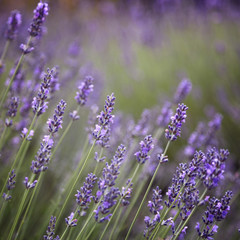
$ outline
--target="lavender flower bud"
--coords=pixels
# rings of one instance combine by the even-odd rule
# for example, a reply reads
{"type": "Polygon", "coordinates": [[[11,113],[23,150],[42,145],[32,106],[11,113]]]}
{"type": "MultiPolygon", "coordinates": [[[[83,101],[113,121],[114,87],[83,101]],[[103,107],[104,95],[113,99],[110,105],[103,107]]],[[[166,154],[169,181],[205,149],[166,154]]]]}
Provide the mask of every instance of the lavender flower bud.
{"type": "Polygon", "coordinates": [[[7,25],[7,29],[5,33],[5,38],[10,41],[12,41],[16,36],[18,29],[22,22],[22,18],[20,13],[18,12],[20,11],[15,10],[11,12],[11,16],[8,18],[7,25]]]}
{"type": "Polygon", "coordinates": [[[189,79],[184,78],[180,83],[178,86],[177,90],[174,97],[174,103],[177,104],[183,101],[189,93],[190,92],[192,88],[192,84],[189,79]]]}
{"type": "Polygon", "coordinates": [[[78,86],[79,91],[75,94],[77,94],[75,98],[78,104],[82,106],[84,106],[86,104],[88,95],[93,91],[93,86],[94,88],[93,82],[93,78],[90,76],[86,76],[83,82],[82,81],[79,87],[78,86]]]}
{"type": "Polygon", "coordinates": [[[174,141],[178,138],[176,137],[180,137],[181,133],[182,122],[183,123],[184,123],[187,116],[186,113],[186,109],[187,111],[188,107],[182,103],[183,104],[178,104],[178,109],[177,107],[176,113],[175,115],[171,117],[171,123],[165,131],[165,136],[168,140],[173,141],[174,141]]]}
{"type": "Polygon", "coordinates": [[[59,128],[62,128],[62,122],[64,111],[66,107],[66,102],[63,100],[61,100],[57,106],[56,110],[55,108],[55,113],[53,117],[53,119],[48,119],[47,123],[48,125],[48,129],[49,133],[53,134],[57,132],[58,132],[59,128]]]}
{"type": "Polygon", "coordinates": [[[66,224],[70,227],[74,227],[77,226],[77,219],[73,219],[74,217],[74,212],[73,212],[66,218],[65,219],[66,224]]]}
{"type": "Polygon", "coordinates": [[[128,179],[126,183],[126,187],[122,187],[122,189],[121,194],[120,194],[122,198],[121,202],[123,206],[128,206],[130,203],[129,199],[131,198],[132,190],[132,185],[133,185],[131,181],[131,179],[128,179]]]}
{"type": "Polygon", "coordinates": [[[23,53],[25,55],[31,53],[34,49],[34,47],[31,47],[26,44],[20,44],[19,49],[20,47],[20,49],[23,53]]]}
{"type": "Polygon", "coordinates": [[[37,6],[35,10],[34,11],[34,16],[31,24],[28,30],[30,36],[35,37],[41,34],[42,28],[42,24],[44,23],[45,19],[45,18],[48,14],[48,9],[49,11],[48,4],[49,3],[44,3],[41,1],[40,1],[37,6]]]}
{"type": "MultiPolygon", "coordinates": [[[[53,240],[53,236],[54,238],[55,232],[54,234],[55,229],[56,217],[51,216],[48,227],[46,231],[47,235],[45,235],[43,236],[44,240],[53,240]]],[[[57,237],[54,239],[55,240],[59,239],[59,236],[55,236],[57,237]]]]}
{"type": "Polygon", "coordinates": [[[34,130],[30,130],[29,133],[28,133],[28,129],[27,128],[23,128],[23,129],[20,136],[22,137],[20,138],[25,138],[25,136],[27,140],[30,141],[31,141],[33,136],[34,136],[34,130]],[[26,135],[28,134],[28,136],[26,135]]]}
{"type": "Polygon", "coordinates": [[[17,110],[19,102],[19,98],[17,97],[12,97],[10,103],[8,107],[8,109],[7,116],[10,117],[6,119],[5,123],[7,127],[10,127],[12,124],[12,118],[14,118],[16,116],[17,112],[17,110]]]}
{"type": "Polygon", "coordinates": [[[137,160],[140,163],[138,164],[143,164],[150,158],[149,153],[153,148],[154,147],[153,140],[151,135],[149,135],[144,138],[144,141],[141,141],[140,144],[140,151],[136,152],[134,155],[136,156],[137,160]]]}
{"type": "Polygon", "coordinates": [[[32,103],[33,112],[39,116],[40,115],[45,112],[48,107],[47,104],[49,103],[45,101],[48,97],[52,80],[53,79],[54,69],[50,70],[51,69],[47,69],[47,73],[45,73],[43,81],[38,92],[37,97],[34,97],[32,103]]]}
{"type": "Polygon", "coordinates": [[[31,182],[27,180],[29,180],[28,177],[25,177],[25,180],[23,182],[27,190],[28,189],[34,188],[37,183],[37,180],[34,180],[31,184],[31,182]]]}
{"type": "Polygon", "coordinates": [[[73,121],[75,121],[79,119],[81,117],[77,114],[79,113],[75,110],[72,112],[70,112],[69,116],[71,117],[73,121]]]}

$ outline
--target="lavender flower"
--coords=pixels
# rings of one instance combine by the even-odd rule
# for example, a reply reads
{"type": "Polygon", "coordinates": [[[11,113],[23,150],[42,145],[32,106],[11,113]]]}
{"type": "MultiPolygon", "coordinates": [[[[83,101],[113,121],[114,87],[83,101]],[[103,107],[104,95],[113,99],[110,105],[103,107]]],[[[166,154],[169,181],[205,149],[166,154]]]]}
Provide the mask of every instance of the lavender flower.
{"type": "Polygon", "coordinates": [[[73,212],[66,218],[65,219],[66,224],[70,227],[74,227],[77,226],[77,219],[73,219],[74,217],[74,213],[73,212]]]}
{"type": "Polygon", "coordinates": [[[28,189],[34,188],[37,183],[37,180],[35,180],[31,183],[28,178],[29,177],[25,177],[25,180],[23,182],[27,190],[28,189]]]}
{"type": "Polygon", "coordinates": [[[17,109],[19,104],[19,98],[17,97],[12,97],[10,103],[8,107],[7,116],[8,117],[10,117],[5,120],[5,123],[7,127],[13,126],[12,125],[12,118],[14,118],[15,117],[17,113],[17,109]]]}
{"type": "Polygon", "coordinates": [[[189,93],[190,92],[192,88],[192,84],[189,79],[185,78],[180,82],[180,84],[178,86],[177,90],[174,96],[174,103],[177,104],[183,101],[189,93]]]}
{"type": "Polygon", "coordinates": [[[114,94],[113,93],[109,96],[107,96],[107,100],[105,102],[104,109],[105,110],[100,112],[100,115],[97,116],[98,122],[98,124],[96,124],[95,128],[92,133],[93,137],[96,139],[97,143],[103,147],[108,147],[108,144],[110,136],[110,124],[114,122],[113,121],[114,115],[112,115],[112,112],[114,108],[115,100],[114,94]]]}
{"type": "Polygon", "coordinates": [[[38,151],[36,156],[35,157],[35,161],[33,160],[32,162],[31,169],[34,174],[41,173],[39,172],[45,171],[48,169],[47,165],[48,165],[50,160],[51,154],[51,150],[53,146],[54,141],[52,139],[50,135],[46,135],[43,139],[41,145],[40,143],[40,148],[38,151]]]}
{"type": "MultiPolygon", "coordinates": [[[[90,173],[86,178],[84,184],[82,185],[84,186],[79,189],[81,190],[77,190],[77,194],[75,194],[76,198],[77,205],[78,204],[81,208],[81,210],[87,210],[89,207],[90,202],[91,204],[92,193],[92,189],[93,191],[94,184],[97,178],[93,173],[90,173]]],[[[81,215],[84,214],[85,216],[85,211],[83,211],[81,215]]],[[[80,210],[79,213],[80,215],[80,210]]]]}
{"type": "Polygon", "coordinates": [[[86,76],[83,82],[82,81],[79,87],[78,86],[79,91],[77,91],[77,93],[75,94],[77,94],[75,98],[78,104],[82,106],[84,106],[86,104],[88,95],[93,91],[93,77],[89,76],[86,76]]]}
{"type": "Polygon", "coordinates": [[[164,127],[169,123],[170,117],[171,117],[173,113],[171,108],[172,106],[173,105],[169,102],[165,102],[165,103],[162,108],[161,113],[158,117],[157,120],[157,125],[160,127],[164,127]]]}
{"type": "Polygon", "coordinates": [[[41,1],[40,1],[37,6],[35,10],[34,11],[34,16],[31,24],[28,30],[30,36],[35,37],[40,35],[42,31],[42,24],[44,23],[45,19],[48,14],[48,9],[49,11],[48,4],[49,3],[44,3],[41,1]]]}
{"type": "Polygon", "coordinates": [[[140,144],[140,151],[139,151],[134,154],[136,157],[139,164],[143,164],[150,158],[149,153],[153,148],[154,147],[153,140],[151,135],[149,135],[144,138],[144,141],[141,141],[140,144]]]}
{"type": "MultiPolygon", "coordinates": [[[[56,217],[51,216],[48,227],[46,231],[47,235],[45,235],[43,236],[44,240],[53,240],[53,238],[55,234],[54,232],[55,230],[56,217]]],[[[60,239],[59,238],[58,234],[55,239],[54,240],[60,239]]]]}
{"type": "MultiPolygon", "coordinates": [[[[10,174],[9,172],[9,177],[7,183],[7,190],[9,191],[14,188],[15,188],[15,185],[16,181],[14,179],[16,176],[14,168],[11,172],[10,174]]],[[[3,196],[2,196],[5,201],[7,201],[11,199],[13,197],[9,194],[3,193],[3,196]]]]}
{"type": "Polygon", "coordinates": [[[171,123],[165,131],[165,137],[170,141],[174,141],[178,138],[176,137],[180,137],[181,133],[182,122],[183,123],[184,123],[187,116],[186,113],[186,109],[187,111],[188,107],[182,103],[183,104],[178,104],[178,109],[177,107],[176,113],[175,115],[171,117],[171,123]]]}
{"type": "Polygon", "coordinates": [[[130,203],[129,199],[131,198],[132,190],[132,185],[133,185],[131,181],[131,179],[128,179],[126,183],[126,187],[122,187],[122,190],[120,194],[121,196],[122,201],[121,199],[122,206],[128,206],[130,203]]]}
{"type": "Polygon", "coordinates": [[[195,228],[199,236],[204,239],[213,239],[212,236],[217,232],[218,226],[214,223],[217,221],[221,221],[226,218],[228,211],[229,213],[230,207],[230,201],[233,195],[231,191],[227,191],[223,197],[220,200],[214,197],[209,199],[209,204],[207,208],[207,212],[206,210],[202,219],[204,224],[204,228],[200,231],[200,224],[198,221],[195,228]]]}
{"type": "Polygon", "coordinates": [[[31,141],[33,136],[34,136],[34,130],[30,130],[28,134],[28,129],[27,128],[23,128],[23,129],[20,136],[22,137],[20,138],[25,138],[25,136],[27,140],[30,141],[31,141]]]}
{"type": "Polygon", "coordinates": [[[54,69],[50,70],[51,69],[47,69],[47,73],[45,73],[43,81],[38,92],[37,97],[34,97],[32,103],[33,112],[38,116],[45,112],[48,107],[47,104],[49,103],[45,101],[48,97],[52,80],[53,79],[54,69]]]}
{"type": "Polygon", "coordinates": [[[14,39],[16,36],[18,29],[22,22],[22,17],[20,13],[18,12],[20,11],[15,10],[13,12],[12,10],[10,17],[8,18],[7,25],[7,29],[5,33],[5,38],[10,41],[14,40],[14,39]]]}
{"type": "Polygon", "coordinates": [[[71,117],[73,121],[79,120],[80,116],[79,116],[77,111],[75,109],[72,113],[71,111],[69,115],[71,117]]]}
{"type": "Polygon", "coordinates": [[[49,133],[53,134],[52,135],[57,132],[58,132],[59,128],[62,128],[62,122],[64,111],[66,107],[66,102],[63,100],[61,100],[57,106],[57,108],[55,110],[55,114],[53,115],[53,119],[48,119],[47,123],[48,125],[48,129],[49,133]]]}

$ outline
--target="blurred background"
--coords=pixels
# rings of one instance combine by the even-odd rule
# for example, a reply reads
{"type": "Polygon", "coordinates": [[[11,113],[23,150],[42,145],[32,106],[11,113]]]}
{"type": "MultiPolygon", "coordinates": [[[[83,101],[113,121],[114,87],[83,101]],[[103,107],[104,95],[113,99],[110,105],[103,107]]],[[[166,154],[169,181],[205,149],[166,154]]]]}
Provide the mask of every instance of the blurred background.
{"type": "MultiPolygon", "coordinates": [[[[217,133],[219,144],[222,148],[228,148],[231,154],[231,160],[228,167],[231,171],[232,180],[239,180],[240,154],[239,142],[240,136],[240,13],[240,1],[236,0],[229,1],[213,0],[183,1],[179,0],[107,1],[54,0],[49,1],[50,9],[43,37],[37,51],[33,53],[33,58],[47,62],[47,66],[51,67],[56,65],[60,66],[60,78],[62,86],[59,94],[68,101],[69,106],[74,102],[74,96],[78,82],[86,74],[94,75],[99,92],[94,93],[102,102],[106,95],[114,92],[117,98],[116,109],[128,116],[132,115],[136,122],[144,109],[160,109],[166,100],[171,101],[179,83],[185,77],[192,82],[192,91],[184,102],[189,108],[187,121],[182,140],[177,143],[170,155],[174,156],[187,142],[189,135],[197,126],[199,121],[208,121],[213,118],[214,114],[219,113],[223,116],[221,130],[217,133]]],[[[18,9],[23,15],[22,23],[19,35],[8,54],[7,69],[15,59],[19,44],[25,41],[29,24],[31,22],[32,12],[38,1],[15,0],[1,0],[0,13],[1,26],[6,22],[11,10],[18,9]]],[[[232,216],[235,231],[240,223],[236,215],[232,216]]],[[[238,234],[234,232],[231,239],[239,239],[238,234]]],[[[1,50],[5,42],[3,38],[0,43],[1,50]]],[[[1,27],[1,35],[6,30],[1,27]]],[[[235,206],[238,211],[240,206],[235,206]]],[[[229,232],[234,231],[229,227],[229,232]]]]}

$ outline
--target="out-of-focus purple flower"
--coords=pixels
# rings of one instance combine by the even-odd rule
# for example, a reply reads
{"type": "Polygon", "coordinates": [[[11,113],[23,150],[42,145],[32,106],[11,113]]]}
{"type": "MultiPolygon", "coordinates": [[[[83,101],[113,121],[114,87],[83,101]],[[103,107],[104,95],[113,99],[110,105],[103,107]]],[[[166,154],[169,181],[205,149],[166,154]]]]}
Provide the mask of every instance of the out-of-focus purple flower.
{"type": "Polygon", "coordinates": [[[71,111],[69,115],[71,117],[73,121],[79,120],[80,118],[80,116],[79,116],[77,111],[75,109],[72,113],[71,111]]]}
{"type": "Polygon", "coordinates": [[[86,104],[88,95],[93,91],[93,86],[94,88],[93,81],[93,77],[89,76],[86,76],[83,82],[81,82],[80,86],[77,88],[79,89],[76,94],[76,96],[75,98],[78,104],[82,106],[84,106],[86,104]]]}
{"type": "Polygon", "coordinates": [[[53,146],[54,142],[50,135],[45,135],[40,145],[40,149],[38,151],[36,157],[35,155],[35,160],[32,161],[31,169],[34,174],[41,173],[39,172],[45,171],[48,169],[47,165],[48,165],[50,160],[51,154],[51,150],[53,146]]]}
{"type": "Polygon", "coordinates": [[[37,180],[35,180],[31,183],[28,178],[29,177],[25,177],[25,180],[23,182],[27,190],[28,189],[34,188],[37,183],[37,180]]]}
{"type": "MultiPolygon", "coordinates": [[[[75,194],[76,198],[76,201],[79,206],[80,206],[83,213],[84,215],[85,213],[85,209],[86,211],[89,207],[89,203],[90,205],[92,197],[92,192],[95,182],[97,178],[95,174],[91,173],[86,177],[84,184],[82,185],[84,186],[79,189],[81,190],[77,190],[77,194],[75,194]]],[[[79,212],[80,214],[80,211],[79,212]]]]}
{"type": "Polygon", "coordinates": [[[157,125],[160,127],[166,127],[167,123],[168,124],[173,113],[172,108],[172,104],[169,102],[165,102],[165,103],[162,108],[161,113],[158,117],[157,120],[157,125]]]}
{"type": "Polygon", "coordinates": [[[56,65],[53,69],[53,75],[50,85],[50,91],[51,97],[57,90],[58,92],[60,88],[59,77],[59,67],[57,66],[56,65]]]}
{"type": "Polygon", "coordinates": [[[32,103],[33,112],[38,116],[45,112],[48,107],[47,104],[49,103],[45,100],[47,100],[50,89],[52,78],[53,80],[54,69],[50,70],[51,69],[47,69],[47,73],[45,73],[43,81],[38,92],[37,97],[34,97],[32,103]]]}
{"type": "Polygon", "coordinates": [[[140,142],[140,151],[139,151],[134,154],[136,157],[139,164],[143,164],[150,158],[149,153],[153,148],[154,147],[153,140],[151,135],[149,135],[145,137],[144,140],[140,142]]]}
{"type": "Polygon", "coordinates": [[[41,1],[40,1],[37,6],[35,10],[34,9],[34,14],[32,22],[28,30],[30,36],[35,37],[42,33],[42,24],[44,23],[45,19],[48,14],[48,9],[49,11],[48,4],[49,3],[44,3],[41,1]]]}
{"type": "MultiPolygon", "coordinates": [[[[8,191],[9,191],[14,188],[15,188],[15,185],[16,181],[14,179],[16,176],[14,168],[9,174],[9,177],[7,182],[7,186],[6,186],[8,191]]],[[[7,201],[11,199],[12,197],[11,195],[7,193],[3,193],[3,196],[2,196],[5,201],[7,201]]]]}
{"type": "Polygon", "coordinates": [[[12,125],[12,118],[14,118],[15,117],[17,113],[17,109],[19,104],[19,98],[17,97],[12,97],[10,103],[8,107],[7,116],[8,117],[10,117],[5,120],[5,123],[8,128],[9,127],[12,125]]]}
{"type": "Polygon", "coordinates": [[[5,33],[5,38],[10,41],[14,40],[14,38],[15,38],[18,31],[18,29],[22,22],[22,17],[19,11],[15,10],[13,12],[12,10],[10,17],[8,18],[7,25],[7,29],[5,33]]]}
{"type": "Polygon", "coordinates": [[[176,109],[176,113],[175,115],[171,117],[171,123],[165,131],[165,137],[170,141],[174,141],[178,138],[176,137],[180,137],[181,133],[181,128],[183,123],[184,123],[187,116],[186,113],[186,109],[187,111],[188,107],[182,103],[183,104],[178,104],[178,108],[176,109]]]}
{"type": "Polygon", "coordinates": [[[65,219],[66,224],[70,227],[74,227],[77,226],[77,219],[74,219],[74,212],[73,212],[66,218],[65,219]]]}
{"type": "Polygon", "coordinates": [[[34,47],[29,46],[26,44],[22,44],[24,43],[20,44],[20,46],[19,47],[23,54],[26,55],[30,53],[34,50],[34,47]]]}
{"type": "Polygon", "coordinates": [[[106,159],[105,155],[104,157],[100,157],[98,156],[98,152],[95,152],[94,160],[98,162],[102,162],[106,159]]]}
{"type": "Polygon", "coordinates": [[[56,238],[53,239],[53,238],[55,234],[54,232],[55,230],[56,217],[51,216],[48,227],[47,226],[46,234],[48,234],[43,236],[44,240],[55,240],[60,239],[58,235],[57,234],[56,238]]]}
{"type": "Polygon", "coordinates": [[[183,101],[189,93],[190,92],[192,88],[192,84],[190,80],[186,78],[184,78],[180,83],[178,86],[177,90],[174,96],[174,103],[177,104],[183,101]]]}
{"type": "Polygon", "coordinates": [[[64,111],[66,107],[66,102],[63,100],[61,100],[57,106],[57,108],[55,110],[55,114],[53,115],[53,119],[48,119],[47,123],[48,125],[48,131],[52,134],[56,133],[57,131],[58,133],[59,128],[62,128],[62,122],[64,111]]]}
{"type": "Polygon", "coordinates": [[[25,136],[27,140],[30,141],[31,141],[34,134],[34,130],[30,130],[28,134],[28,129],[27,128],[23,128],[23,129],[20,136],[22,137],[20,138],[25,138],[25,136]]]}

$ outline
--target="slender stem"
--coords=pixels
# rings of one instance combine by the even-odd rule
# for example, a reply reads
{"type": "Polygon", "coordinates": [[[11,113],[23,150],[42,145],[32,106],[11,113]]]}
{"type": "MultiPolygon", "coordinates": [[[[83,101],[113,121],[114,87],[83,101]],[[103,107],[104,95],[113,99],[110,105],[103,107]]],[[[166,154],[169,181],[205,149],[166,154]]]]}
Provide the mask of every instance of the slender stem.
{"type": "Polygon", "coordinates": [[[4,129],[1,136],[0,141],[0,152],[2,148],[4,143],[4,138],[6,134],[8,128],[5,124],[4,129]]]}
{"type": "MultiPolygon", "coordinates": [[[[28,135],[30,131],[33,127],[37,119],[37,114],[35,114],[31,124],[29,128],[25,138],[24,138],[20,147],[10,169],[9,172],[13,172],[12,171],[14,168],[24,148],[27,140],[28,135]]],[[[1,197],[3,193],[7,183],[8,179],[8,177],[7,177],[1,191],[0,195],[1,197]]],[[[20,168],[20,165],[17,167],[20,168]]],[[[16,173],[17,175],[17,172],[16,173]]]]}
{"type": "Polygon", "coordinates": [[[72,186],[71,187],[70,191],[67,196],[65,201],[58,216],[58,219],[56,223],[56,227],[60,219],[66,206],[71,195],[75,187],[75,186],[79,180],[80,177],[85,167],[87,162],[94,147],[96,142],[96,141],[95,139],[86,157],[81,169],[78,174],[72,186]]]}
{"type": "Polygon", "coordinates": [[[69,230],[69,228],[68,224],[64,232],[63,233],[61,238],[60,239],[60,240],[64,239],[65,233],[66,235],[68,228],[69,230]]]}
{"type": "MultiPolygon", "coordinates": [[[[188,217],[185,221],[181,228],[180,229],[177,233],[173,240],[176,240],[187,223],[195,211],[197,207],[197,204],[193,209],[192,211],[188,217]]],[[[205,195],[207,191],[207,188],[206,188],[201,197],[199,201],[200,202],[201,202],[205,195]]]]}
{"type": "MultiPolygon", "coordinates": [[[[26,54],[22,53],[15,69],[13,74],[7,87],[2,97],[0,104],[0,109],[1,109],[8,93],[15,77],[18,71],[20,66],[24,59],[25,55],[26,54]]],[[[32,39],[31,35],[28,40],[26,48],[27,47],[28,49],[28,45],[29,46],[32,39]]]]}
{"type": "Polygon", "coordinates": [[[1,66],[2,65],[7,52],[10,44],[10,42],[11,41],[7,40],[4,47],[0,60],[0,68],[1,66]]]}
{"type": "MultiPolygon", "coordinates": [[[[132,222],[127,234],[125,238],[125,240],[127,240],[129,236],[135,222],[137,218],[137,217],[139,214],[145,200],[152,186],[154,180],[160,167],[161,163],[161,161],[159,161],[159,163],[150,182],[148,187],[143,198],[135,216],[132,222]]],[[[163,156],[165,156],[170,144],[170,142],[169,140],[166,146],[165,150],[163,154],[163,156]]]]}
{"type": "Polygon", "coordinates": [[[114,232],[116,235],[116,228],[119,223],[120,218],[122,214],[123,208],[121,212],[120,213],[119,215],[118,213],[117,219],[115,221],[114,225],[110,234],[109,239],[110,240],[111,240],[114,232]]]}
{"type": "Polygon", "coordinates": [[[19,227],[17,232],[17,236],[18,236],[22,226],[24,223],[26,217],[28,213],[30,207],[33,200],[34,196],[36,196],[36,191],[37,187],[39,184],[41,180],[43,173],[42,171],[39,176],[38,181],[33,190],[33,192],[31,196],[30,200],[27,205],[27,207],[25,211],[24,215],[22,219],[19,227]]]}
{"type": "Polygon", "coordinates": [[[97,222],[95,222],[94,226],[93,226],[88,234],[84,239],[85,240],[87,240],[91,235],[95,228],[97,224],[97,222]]]}
{"type": "MultiPolygon", "coordinates": [[[[14,221],[11,228],[8,238],[8,240],[11,240],[13,234],[16,226],[18,222],[18,220],[20,216],[22,211],[28,195],[29,191],[28,190],[30,189],[25,189],[24,196],[23,194],[22,200],[19,207],[15,218],[14,217],[14,221]]],[[[32,182],[34,178],[34,175],[32,175],[30,182],[32,182]]]]}

